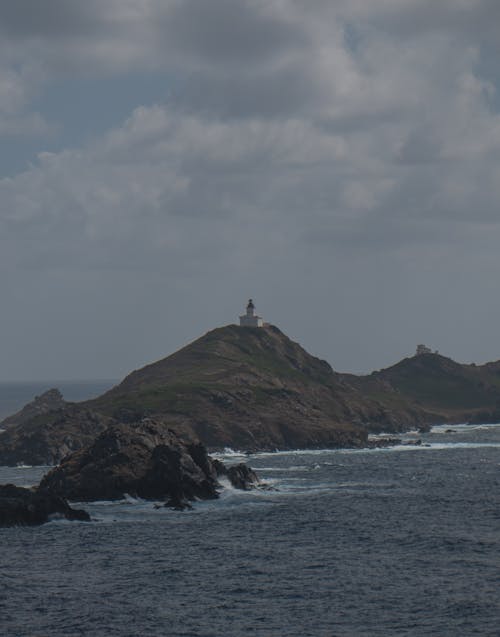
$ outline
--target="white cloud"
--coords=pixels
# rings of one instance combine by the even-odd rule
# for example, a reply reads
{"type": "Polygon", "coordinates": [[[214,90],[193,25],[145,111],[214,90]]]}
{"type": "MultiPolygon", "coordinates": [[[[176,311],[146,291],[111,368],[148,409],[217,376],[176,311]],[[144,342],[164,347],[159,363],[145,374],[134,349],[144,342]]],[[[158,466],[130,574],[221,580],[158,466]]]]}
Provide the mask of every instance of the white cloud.
{"type": "MultiPolygon", "coordinates": [[[[43,117],[30,108],[33,96],[67,77],[110,77],[143,71],[168,74],[172,88],[165,103],[139,105],[126,119],[92,142],[57,152],[40,151],[37,160],[23,172],[0,181],[0,262],[5,269],[14,265],[34,272],[113,273],[124,289],[131,272],[141,272],[204,297],[213,281],[230,280],[231,291],[238,290],[237,281],[259,281],[261,292],[272,303],[274,286],[291,298],[295,284],[349,333],[353,313],[363,314],[367,298],[372,312],[388,318],[386,308],[392,288],[403,306],[415,310],[416,301],[439,303],[440,291],[456,269],[478,294],[486,272],[493,267],[499,236],[500,119],[496,110],[498,79],[486,74],[484,42],[494,47],[496,5],[486,0],[443,2],[381,0],[338,2],[283,0],[236,3],[226,0],[212,2],[137,0],[70,4],[46,0],[47,15],[28,20],[24,15],[29,4],[34,12],[41,6],[24,0],[14,6],[1,5],[0,134],[47,130],[43,117]],[[478,254],[477,264],[464,274],[464,254],[478,254]]],[[[401,333],[418,327],[402,311],[401,333]]],[[[431,334],[430,321],[422,310],[419,316],[431,334]]],[[[365,340],[364,347],[376,354],[376,347],[365,340]]]]}
{"type": "MultiPolygon", "coordinates": [[[[342,218],[361,225],[369,218],[384,219],[401,216],[401,208],[422,209],[427,216],[464,217],[472,199],[482,202],[474,218],[489,218],[497,192],[494,180],[500,147],[500,124],[491,104],[497,90],[493,82],[477,74],[480,47],[463,39],[461,15],[483,19],[488,2],[446,4],[437,12],[450,18],[424,27],[432,9],[428,3],[376,0],[372,3],[316,3],[317,11],[310,11],[303,3],[284,0],[268,3],[242,3],[240,10],[226,0],[217,0],[209,9],[195,2],[159,2],[149,0],[114,4],[90,3],[83,8],[63,9],[58,1],[50,5],[59,17],[60,31],[48,20],[26,22],[19,11],[6,12],[11,59],[22,58],[21,47],[31,56],[38,53],[37,69],[43,82],[64,67],[78,73],[121,73],[131,67],[164,66],[184,75],[184,89],[169,106],[139,106],[127,121],[90,146],[40,158],[40,163],[2,186],[5,206],[24,214],[20,200],[35,218],[79,217],[85,236],[104,236],[119,218],[130,231],[141,214],[155,219],[197,217],[237,217],[241,208],[264,217],[270,210],[297,224],[311,224],[311,216],[327,226],[342,218]],[[417,15],[419,26],[405,42],[403,25],[417,15]],[[346,38],[347,23],[359,29],[355,47],[346,38]],[[250,108],[234,97],[239,91],[252,91],[250,108]],[[486,162],[482,171],[469,171],[470,162],[486,162]]],[[[0,75],[0,132],[44,131],[47,127],[40,115],[25,113],[35,66],[25,59],[22,73],[8,68],[0,75]]]]}

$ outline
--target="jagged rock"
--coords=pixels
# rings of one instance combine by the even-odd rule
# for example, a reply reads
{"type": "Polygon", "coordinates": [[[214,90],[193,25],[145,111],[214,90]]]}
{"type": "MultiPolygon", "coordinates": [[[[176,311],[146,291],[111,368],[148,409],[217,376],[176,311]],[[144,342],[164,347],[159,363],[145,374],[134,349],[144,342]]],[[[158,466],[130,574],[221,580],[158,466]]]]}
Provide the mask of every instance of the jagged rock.
{"type": "Polygon", "coordinates": [[[84,511],[71,508],[64,499],[51,493],[28,489],[9,484],[0,486],[0,526],[39,525],[49,521],[50,516],[59,515],[69,520],[90,521],[90,516],[84,511]]]}
{"type": "Polygon", "coordinates": [[[249,466],[244,463],[241,463],[227,467],[220,460],[212,460],[219,477],[226,476],[234,488],[246,490],[253,488],[259,483],[259,479],[257,475],[249,466]]]}
{"type": "Polygon", "coordinates": [[[41,415],[27,422],[12,426],[0,435],[0,465],[9,466],[14,466],[18,464],[35,465],[56,465],[67,455],[91,443],[101,431],[114,422],[114,419],[81,407],[71,406],[41,415]]]}
{"type": "Polygon", "coordinates": [[[93,444],[67,457],[61,464],[46,475],[41,482],[39,489],[65,497],[71,500],[84,501],[120,499],[126,494],[147,499],[166,500],[167,505],[176,508],[187,508],[189,502],[198,499],[213,499],[218,497],[217,469],[202,444],[184,441],[162,423],[151,419],[145,419],[139,423],[122,423],[112,425],[99,435],[93,444]]]}
{"type": "Polygon", "coordinates": [[[58,388],[53,388],[40,395],[35,397],[34,400],[28,403],[19,411],[0,422],[0,428],[7,429],[12,426],[22,424],[36,417],[64,407],[67,404],[58,388]]]}
{"type": "Polygon", "coordinates": [[[164,507],[173,509],[179,511],[189,510],[193,508],[188,499],[184,498],[171,497],[165,502],[164,507]]]}

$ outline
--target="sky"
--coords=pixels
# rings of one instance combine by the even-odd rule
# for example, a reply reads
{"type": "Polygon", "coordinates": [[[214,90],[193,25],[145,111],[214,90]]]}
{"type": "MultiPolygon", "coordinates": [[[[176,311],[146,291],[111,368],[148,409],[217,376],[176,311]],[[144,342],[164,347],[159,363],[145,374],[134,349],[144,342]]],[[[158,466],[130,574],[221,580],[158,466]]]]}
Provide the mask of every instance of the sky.
{"type": "Polygon", "coordinates": [[[397,362],[423,343],[460,362],[500,360],[500,62],[500,3],[496,0],[102,0],[18,0],[0,3],[0,381],[21,380],[115,378],[169,354],[213,328],[237,321],[251,296],[259,314],[339,371],[367,373],[397,362]]]}

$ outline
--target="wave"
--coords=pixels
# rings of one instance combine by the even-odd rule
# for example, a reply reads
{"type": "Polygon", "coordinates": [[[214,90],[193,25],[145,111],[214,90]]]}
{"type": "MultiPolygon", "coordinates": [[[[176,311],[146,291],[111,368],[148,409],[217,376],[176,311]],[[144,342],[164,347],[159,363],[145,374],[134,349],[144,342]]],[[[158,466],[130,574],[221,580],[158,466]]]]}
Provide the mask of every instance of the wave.
{"type": "Polygon", "coordinates": [[[248,457],[249,454],[245,452],[232,449],[233,448],[225,447],[224,451],[216,452],[210,452],[210,456],[220,460],[228,459],[243,458],[248,457]]]}
{"type": "Polygon", "coordinates": [[[484,424],[476,424],[460,423],[462,424],[452,425],[448,424],[438,425],[433,426],[430,432],[431,434],[454,433],[462,433],[471,431],[486,430],[494,430],[500,428],[500,423],[484,424]]]}

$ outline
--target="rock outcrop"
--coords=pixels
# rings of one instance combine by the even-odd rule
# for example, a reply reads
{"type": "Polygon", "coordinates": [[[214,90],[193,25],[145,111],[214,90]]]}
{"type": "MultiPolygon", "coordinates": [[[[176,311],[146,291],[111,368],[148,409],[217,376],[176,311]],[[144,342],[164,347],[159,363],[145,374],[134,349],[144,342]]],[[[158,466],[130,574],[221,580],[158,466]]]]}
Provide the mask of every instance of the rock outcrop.
{"type": "MultiPolygon", "coordinates": [[[[103,431],[91,445],[69,456],[42,479],[39,488],[40,492],[47,492],[75,501],[114,500],[129,495],[140,498],[165,501],[168,506],[184,508],[194,499],[214,499],[218,497],[218,472],[223,470],[207,454],[205,447],[201,443],[184,441],[162,423],[151,419],[145,419],[139,423],[115,424],[103,431]]],[[[245,481],[244,469],[239,469],[241,485],[245,481]]],[[[248,468],[248,479],[257,480],[255,474],[248,468]]]]}
{"type": "Polygon", "coordinates": [[[28,489],[9,484],[0,486],[0,527],[14,526],[38,525],[49,521],[50,517],[59,516],[71,520],[90,521],[90,516],[84,511],[71,508],[64,499],[52,493],[28,489]]]}
{"type": "Polygon", "coordinates": [[[217,477],[226,477],[234,488],[244,490],[249,490],[259,484],[259,479],[256,473],[249,466],[244,463],[241,463],[227,467],[220,460],[212,460],[213,464],[217,473],[217,477]]]}
{"type": "Polygon", "coordinates": [[[36,397],[19,411],[0,422],[0,429],[7,429],[12,426],[22,424],[27,422],[38,416],[63,408],[67,404],[59,390],[54,388],[36,397]]]}
{"type": "Polygon", "coordinates": [[[27,422],[12,426],[0,435],[0,465],[13,466],[17,464],[36,465],[54,465],[59,463],[65,456],[91,443],[101,431],[115,421],[111,418],[92,411],[84,407],[74,405],[38,416],[27,422]]]}

